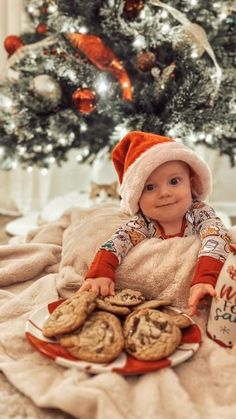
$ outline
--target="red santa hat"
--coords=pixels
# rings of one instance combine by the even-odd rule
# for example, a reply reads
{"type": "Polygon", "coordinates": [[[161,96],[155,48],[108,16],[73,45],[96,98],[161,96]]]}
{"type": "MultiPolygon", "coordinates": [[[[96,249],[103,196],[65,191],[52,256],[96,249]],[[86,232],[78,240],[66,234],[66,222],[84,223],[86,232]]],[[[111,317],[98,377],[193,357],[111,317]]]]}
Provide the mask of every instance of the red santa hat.
{"type": "Polygon", "coordinates": [[[192,197],[198,199],[203,200],[211,193],[211,173],[209,168],[205,161],[192,150],[181,143],[177,143],[174,139],[167,137],[145,132],[134,131],[128,133],[114,148],[112,154],[113,162],[118,175],[121,186],[120,191],[121,199],[121,208],[127,213],[133,215],[137,213],[139,209],[138,203],[146,181],[152,172],[163,163],[175,160],[183,161],[188,164],[191,169],[192,183],[192,197]]]}

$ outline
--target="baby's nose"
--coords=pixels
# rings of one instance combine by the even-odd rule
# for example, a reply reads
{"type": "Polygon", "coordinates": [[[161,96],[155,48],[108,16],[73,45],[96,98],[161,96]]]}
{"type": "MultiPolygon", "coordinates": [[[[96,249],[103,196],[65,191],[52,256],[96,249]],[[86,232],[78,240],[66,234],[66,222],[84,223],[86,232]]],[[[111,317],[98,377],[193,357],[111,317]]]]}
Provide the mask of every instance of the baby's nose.
{"type": "Polygon", "coordinates": [[[158,193],[160,198],[163,197],[170,196],[171,194],[170,188],[167,186],[163,186],[159,188],[158,193]]]}

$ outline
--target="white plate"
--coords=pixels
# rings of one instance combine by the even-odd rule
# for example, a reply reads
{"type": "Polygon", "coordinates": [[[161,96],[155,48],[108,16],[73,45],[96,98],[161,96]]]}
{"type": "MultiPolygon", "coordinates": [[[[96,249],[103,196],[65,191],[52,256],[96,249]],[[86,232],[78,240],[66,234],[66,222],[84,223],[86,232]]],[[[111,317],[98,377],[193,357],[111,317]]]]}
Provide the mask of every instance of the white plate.
{"type": "Polygon", "coordinates": [[[198,325],[192,321],[192,325],[182,331],[182,341],[173,354],[166,358],[156,361],[141,361],[134,358],[122,351],[118,357],[113,361],[106,364],[102,364],[80,361],[70,354],[60,345],[56,339],[47,339],[42,333],[42,326],[53,311],[63,300],[58,300],[35,310],[26,322],[25,334],[29,342],[41,353],[54,360],[58,364],[65,367],[74,367],[87,372],[95,374],[107,371],[115,371],[123,375],[139,374],[157,370],[168,366],[173,367],[192,357],[199,348],[202,338],[200,329],[198,325]]]}

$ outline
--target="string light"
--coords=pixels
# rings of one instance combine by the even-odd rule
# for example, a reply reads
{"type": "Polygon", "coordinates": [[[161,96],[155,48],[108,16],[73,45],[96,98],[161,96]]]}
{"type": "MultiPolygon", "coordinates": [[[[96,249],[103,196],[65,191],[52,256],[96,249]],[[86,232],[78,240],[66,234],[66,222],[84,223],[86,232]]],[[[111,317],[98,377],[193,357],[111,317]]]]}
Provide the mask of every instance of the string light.
{"type": "Polygon", "coordinates": [[[41,152],[42,150],[42,146],[40,145],[35,145],[33,148],[33,149],[37,154],[37,152],[41,152]]]}
{"type": "Polygon", "coordinates": [[[106,78],[102,75],[100,75],[97,79],[95,83],[95,88],[98,93],[102,96],[104,96],[106,95],[108,91],[110,86],[106,78]]]}
{"type": "Polygon", "coordinates": [[[44,147],[44,151],[46,152],[50,152],[54,149],[53,148],[52,144],[48,144],[44,147]]]}
{"type": "Polygon", "coordinates": [[[52,3],[48,5],[47,8],[47,13],[52,14],[56,12],[57,10],[57,5],[52,3]]]}
{"type": "Polygon", "coordinates": [[[0,94],[0,109],[1,109],[6,112],[12,111],[11,110],[13,104],[13,101],[8,97],[2,94],[0,94]]]}
{"type": "Polygon", "coordinates": [[[12,121],[8,124],[7,129],[8,133],[13,133],[16,127],[16,125],[14,121],[12,121]]]}
{"type": "Polygon", "coordinates": [[[168,12],[167,11],[163,9],[160,14],[160,15],[162,19],[166,19],[168,16],[168,12]]]}
{"type": "Polygon", "coordinates": [[[16,160],[14,160],[16,159],[12,160],[12,163],[11,168],[14,170],[17,168],[18,164],[16,160]]]}
{"type": "Polygon", "coordinates": [[[21,156],[25,154],[26,150],[26,147],[24,146],[21,146],[17,147],[18,154],[21,156]]]}
{"type": "Polygon", "coordinates": [[[191,0],[190,2],[192,6],[196,6],[198,4],[198,0],[191,0]]]}
{"type": "Polygon", "coordinates": [[[81,162],[83,160],[83,156],[80,154],[78,154],[75,159],[77,162],[81,162]]]}
{"type": "Polygon", "coordinates": [[[80,127],[80,132],[82,133],[87,131],[88,129],[88,127],[86,123],[85,122],[81,122],[80,127]]]}
{"type": "Polygon", "coordinates": [[[213,6],[216,10],[217,9],[221,8],[221,4],[219,2],[215,2],[214,4],[213,2],[213,6]]]}
{"type": "Polygon", "coordinates": [[[192,48],[191,55],[192,58],[198,58],[198,53],[196,49],[197,48],[192,48]]]}
{"type": "Polygon", "coordinates": [[[48,169],[46,168],[42,168],[41,170],[41,174],[42,176],[46,176],[48,173],[48,169]]]}
{"type": "Polygon", "coordinates": [[[175,130],[172,128],[171,128],[168,133],[169,136],[170,134],[170,137],[174,137],[175,135],[175,130]]]}
{"type": "Polygon", "coordinates": [[[169,24],[167,23],[165,23],[165,25],[164,23],[161,29],[161,30],[163,34],[167,34],[170,30],[171,29],[169,24]]]}
{"type": "Polygon", "coordinates": [[[137,36],[136,36],[132,44],[137,50],[142,49],[144,49],[146,46],[146,41],[144,37],[145,36],[139,35],[137,36]]]}
{"type": "Polygon", "coordinates": [[[51,164],[53,164],[55,161],[56,160],[54,156],[50,156],[48,159],[48,162],[51,164]]]}
{"type": "Polygon", "coordinates": [[[59,137],[58,143],[63,146],[66,146],[67,144],[67,138],[63,137],[61,137],[60,139],[59,137]]]}
{"type": "Polygon", "coordinates": [[[88,33],[88,28],[86,26],[82,26],[80,27],[79,28],[79,33],[84,34],[88,33]]]}
{"type": "Polygon", "coordinates": [[[139,14],[139,18],[144,19],[146,18],[146,13],[145,8],[142,10],[141,11],[139,14]]]}
{"type": "Polygon", "coordinates": [[[116,142],[118,141],[126,135],[130,130],[126,123],[126,122],[122,123],[121,123],[115,126],[113,132],[110,137],[114,142],[116,142]]]}
{"type": "Polygon", "coordinates": [[[222,134],[222,127],[220,127],[219,125],[215,127],[214,131],[216,135],[222,134]]]}
{"type": "Polygon", "coordinates": [[[207,143],[211,144],[212,142],[213,137],[211,133],[209,133],[207,134],[205,139],[207,143]]]}
{"type": "Polygon", "coordinates": [[[228,15],[226,12],[221,12],[223,13],[220,13],[218,17],[220,22],[221,21],[222,21],[226,19],[228,15]]]}
{"type": "Polygon", "coordinates": [[[189,138],[190,142],[195,143],[197,141],[197,137],[195,133],[194,132],[190,132],[188,135],[188,140],[189,138]]]}

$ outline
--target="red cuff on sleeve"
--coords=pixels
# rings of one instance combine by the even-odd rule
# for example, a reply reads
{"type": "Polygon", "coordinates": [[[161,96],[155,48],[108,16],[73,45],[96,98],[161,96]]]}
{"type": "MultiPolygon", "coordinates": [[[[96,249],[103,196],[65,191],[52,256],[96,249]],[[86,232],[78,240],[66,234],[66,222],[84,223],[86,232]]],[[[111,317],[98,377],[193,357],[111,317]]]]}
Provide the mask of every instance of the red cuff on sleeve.
{"type": "Polygon", "coordinates": [[[112,253],[108,251],[101,249],[103,250],[99,250],[95,256],[87,273],[85,279],[89,278],[106,277],[107,277],[114,281],[115,279],[115,272],[117,267],[119,263],[118,258],[112,253]]]}
{"type": "Polygon", "coordinates": [[[209,256],[201,256],[198,261],[192,282],[192,286],[193,285],[200,283],[204,283],[211,284],[214,288],[219,274],[224,264],[225,263],[221,261],[209,256]]]}

